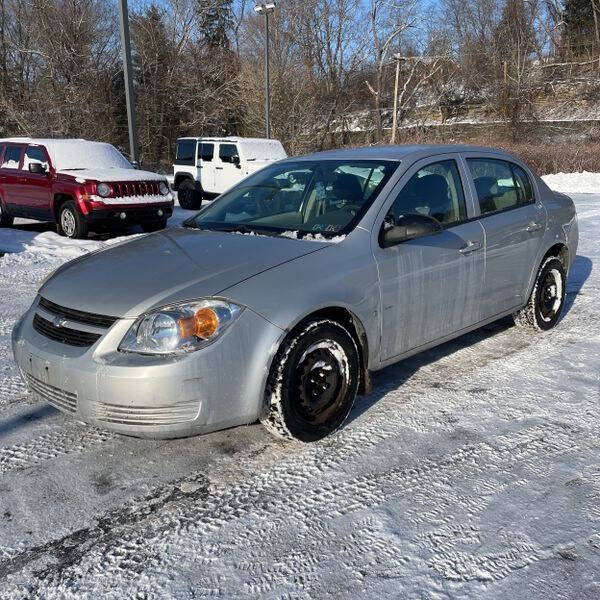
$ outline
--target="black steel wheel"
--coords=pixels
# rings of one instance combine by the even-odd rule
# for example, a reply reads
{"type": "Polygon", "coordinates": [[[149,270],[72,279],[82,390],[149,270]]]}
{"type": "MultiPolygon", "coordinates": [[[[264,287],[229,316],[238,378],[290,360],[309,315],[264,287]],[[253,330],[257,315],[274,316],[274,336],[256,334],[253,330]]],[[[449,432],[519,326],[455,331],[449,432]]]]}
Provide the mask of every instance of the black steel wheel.
{"type": "Polygon", "coordinates": [[[527,304],[519,311],[513,315],[516,324],[539,330],[548,330],[555,326],[559,319],[563,309],[566,290],[566,272],[563,263],[557,257],[549,257],[543,262],[538,271],[533,289],[527,304]]]}
{"type": "Polygon", "coordinates": [[[264,415],[260,418],[263,425],[276,436],[306,442],[312,442],[327,436],[341,426],[351,410],[357,393],[360,376],[360,364],[357,346],[353,337],[341,324],[328,320],[315,320],[308,323],[286,339],[276,356],[268,380],[264,415]]]}
{"type": "Polygon", "coordinates": [[[8,227],[12,226],[14,219],[14,218],[7,213],[5,209],[1,200],[0,201],[0,227],[8,227]]]}

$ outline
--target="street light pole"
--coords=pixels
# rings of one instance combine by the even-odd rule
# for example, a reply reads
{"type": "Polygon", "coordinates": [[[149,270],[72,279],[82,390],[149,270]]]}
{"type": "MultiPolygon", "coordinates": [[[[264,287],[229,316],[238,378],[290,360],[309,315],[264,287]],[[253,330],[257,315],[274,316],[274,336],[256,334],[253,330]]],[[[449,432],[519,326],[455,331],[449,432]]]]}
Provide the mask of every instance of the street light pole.
{"type": "Polygon", "coordinates": [[[126,102],[128,122],[128,128],[130,148],[130,157],[132,162],[139,162],[138,150],[137,129],[134,100],[133,79],[133,71],[132,67],[129,22],[127,0],[120,0],[119,4],[120,12],[120,28],[122,47],[122,55],[126,102]]]}
{"type": "Polygon", "coordinates": [[[266,131],[266,138],[271,139],[270,110],[270,66],[269,43],[269,14],[274,11],[276,3],[272,2],[265,3],[255,2],[255,11],[259,14],[264,13],[265,19],[265,109],[266,131]]]}
{"type": "Polygon", "coordinates": [[[265,10],[265,107],[266,129],[266,138],[270,139],[271,135],[270,118],[270,68],[269,45],[269,12],[265,10]]]}

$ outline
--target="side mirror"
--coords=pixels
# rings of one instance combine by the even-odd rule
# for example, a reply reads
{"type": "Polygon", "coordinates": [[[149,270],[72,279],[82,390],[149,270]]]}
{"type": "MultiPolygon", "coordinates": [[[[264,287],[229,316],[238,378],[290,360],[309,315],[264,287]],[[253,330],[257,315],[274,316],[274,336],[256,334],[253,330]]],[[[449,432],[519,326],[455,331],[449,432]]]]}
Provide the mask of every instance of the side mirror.
{"type": "Polygon", "coordinates": [[[234,155],[231,157],[231,161],[237,168],[241,168],[240,163],[240,159],[239,155],[234,155]]]}
{"type": "Polygon", "coordinates": [[[36,162],[32,162],[31,164],[30,162],[28,168],[30,173],[35,174],[46,174],[46,168],[42,163],[36,162]]]}
{"type": "Polygon", "coordinates": [[[441,224],[435,218],[425,215],[414,213],[399,216],[395,223],[390,221],[390,216],[386,217],[382,226],[379,237],[379,243],[382,248],[390,247],[406,241],[431,235],[441,232],[443,228],[441,224]]]}
{"type": "Polygon", "coordinates": [[[138,170],[140,169],[140,165],[138,161],[132,161],[131,164],[134,169],[138,170]]]}

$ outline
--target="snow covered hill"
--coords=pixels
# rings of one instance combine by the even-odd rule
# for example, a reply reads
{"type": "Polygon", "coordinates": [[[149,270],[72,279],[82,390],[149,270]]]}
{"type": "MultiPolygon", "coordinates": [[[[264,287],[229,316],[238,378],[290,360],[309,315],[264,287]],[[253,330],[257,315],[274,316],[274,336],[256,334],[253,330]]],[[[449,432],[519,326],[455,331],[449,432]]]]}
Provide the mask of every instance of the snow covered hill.
{"type": "MultiPolygon", "coordinates": [[[[0,232],[0,274],[0,598],[309,598],[505,599],[509,598],[597,600],[600,596],[600,323],[597,306],[600,289],[600,192],[575,196],[582,240],[567,286],[566,314],[554,331],[537,335],[515,328],[506,319],[375,374],[373,395],[359,399],[347,425],[337,435],[313,445],[282,444],[269,437],[258,424],[190,439],[152,442],[114,435],[79,424],[26,394],[12,361],[8,342],[12,325],[33,299],[39,282],[62,261],[115,240],[63,241],[42,225],[0,232]]],[[[548,176],[549,185],[573,192],[591,189],[599,176],[548,176]]]]}

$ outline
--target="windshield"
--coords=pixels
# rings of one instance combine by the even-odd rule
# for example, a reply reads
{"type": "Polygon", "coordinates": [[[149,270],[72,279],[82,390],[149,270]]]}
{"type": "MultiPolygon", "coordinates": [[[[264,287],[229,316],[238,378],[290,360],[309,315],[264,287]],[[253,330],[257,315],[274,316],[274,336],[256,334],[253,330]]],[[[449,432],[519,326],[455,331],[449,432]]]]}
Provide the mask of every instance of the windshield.
{"type": "Polygon", "coordinates": [[[54,165],[57,170],[105,169],[115,168],[121,168],[132,169],[133,167],[125,157],[111,144],[98,142],[91,142],[76,140],[70,140],[66,141],[62,141],[49,145],[52,154],[54,165]]]}
{"type": "Polygon", "coordinates": [[[274,164],[252,175],[226,193],[187,222],[188,226],[206,229],[237,231],[243,233],[258,232],[273,233],[294,232],[301,237],[308,234],[320,234],[330,238],[350,232],[372,203],[397,167],[399,163],[394,161],[344,161],[322,160],[287,162],[274,164]]]}

